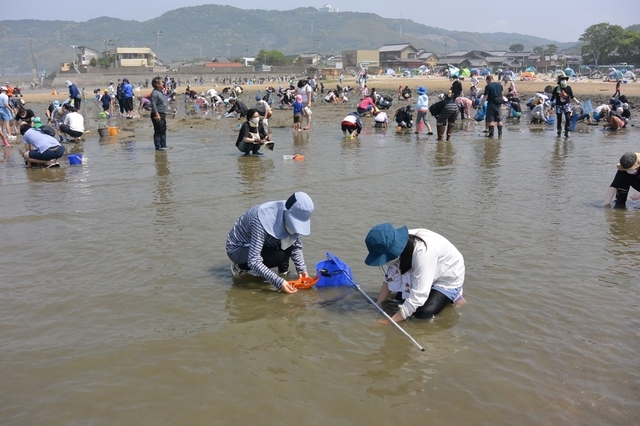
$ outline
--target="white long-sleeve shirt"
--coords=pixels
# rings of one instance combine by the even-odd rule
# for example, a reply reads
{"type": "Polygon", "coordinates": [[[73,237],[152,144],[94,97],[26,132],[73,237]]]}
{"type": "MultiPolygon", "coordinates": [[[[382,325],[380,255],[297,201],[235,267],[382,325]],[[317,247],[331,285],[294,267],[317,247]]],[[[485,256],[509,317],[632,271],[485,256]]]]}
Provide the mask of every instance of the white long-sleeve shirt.
{"type": "Polygon", "coordinates": [[[399,311],[404,319],[408,318],[420,307],[426,302],[433,287],[437,288],[449,297],[462,287],[464,281],[465,269],[463,257],[454,245],[441,235],[426,229],[410,229],[408,234],[417,236],[426,242],[426,246],[417,240],[415,245],[412,260],[412,269],[405,274],[410,276],[410,284],[409,295],[401,306],[399,311]]]}

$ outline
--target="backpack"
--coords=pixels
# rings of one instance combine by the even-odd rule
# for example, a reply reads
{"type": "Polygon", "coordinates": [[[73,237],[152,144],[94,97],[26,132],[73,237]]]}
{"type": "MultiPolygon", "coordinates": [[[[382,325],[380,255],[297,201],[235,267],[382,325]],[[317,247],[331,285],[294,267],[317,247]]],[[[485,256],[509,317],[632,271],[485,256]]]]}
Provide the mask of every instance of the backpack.
{"type": "Polygon", "coordinates": [[[124,96],[123,87],[123,83],[119,83],[116,90],[116,94],[118,99],[123,98],[124,96]]]}
{"type": "Polygon", "coordinates": [[[51,127],[47,125],[42,125],[39,129],[35,129],[37,130],[44,134],[48,135],[52,137],[55,137],[55,130],[51,127]]]}

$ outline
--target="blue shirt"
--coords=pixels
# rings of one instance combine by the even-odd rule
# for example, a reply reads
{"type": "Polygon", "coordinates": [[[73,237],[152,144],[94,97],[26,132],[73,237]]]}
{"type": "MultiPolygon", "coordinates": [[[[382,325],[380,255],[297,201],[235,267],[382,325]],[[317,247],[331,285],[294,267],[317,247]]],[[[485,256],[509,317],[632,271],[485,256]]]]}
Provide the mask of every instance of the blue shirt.
{"type": "Polygon", "coordinates": [[[292,103],[293,113],[297,115],[302,115],[303,107],[304,109],[304,104],[300,102],[295,101],[292,103]]]}
{"type": "Polygon", "coordinates": [[[24,142],[29,144],[33,146],[39,153],[43,153],[50,148],[60,146],[60,143],[54,138],[33,128],[31,128],[25,132],[23,138],[24,142]]]}

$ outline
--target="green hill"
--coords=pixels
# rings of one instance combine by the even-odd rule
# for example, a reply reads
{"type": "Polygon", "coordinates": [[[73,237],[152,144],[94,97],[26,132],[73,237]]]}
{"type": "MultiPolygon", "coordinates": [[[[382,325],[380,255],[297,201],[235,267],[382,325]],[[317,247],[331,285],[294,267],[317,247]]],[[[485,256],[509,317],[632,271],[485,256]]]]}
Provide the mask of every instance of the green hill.
{"type": "Polygon", "coordinates": [[[3,75],[28,72],[32,69],[28,38],[33,37],[33,49],[39,71],[52,71],[58,69],[60,63],[72,61],[73,54],[72,45],[84,45],[103,52],[105,39],[118,39],[117,46],[149,46],[156,51],[156,30],[163,31],[160,40],[160,57],[164,62],[199,57],[226,56],[228,45],[231,57],[253,56],[261,49],[278,50],[287,55],[317,51],[324,54],[338,53],[346,49],[376,49],[385,44],[410,41],[415,47],[441,54],[458,50],[478,49],[487,50],[505,50],[514,43],[522,43],[527,51],[538,45],[556,44],[560,50],[571,47],[574,43],[564,43],[532,36],[510,33],[476,33],[453,31],[422,25],[407,19],[387,19],[371,13],[342,12],[329,13],[310,7],[286,11],[248,10],[218,5],[204,5],[176,9],[144,22],[131,21],[102,17],[83,22],[63,21],[11,20],[0,21],[0,54],[4,61],[3,75]]]}

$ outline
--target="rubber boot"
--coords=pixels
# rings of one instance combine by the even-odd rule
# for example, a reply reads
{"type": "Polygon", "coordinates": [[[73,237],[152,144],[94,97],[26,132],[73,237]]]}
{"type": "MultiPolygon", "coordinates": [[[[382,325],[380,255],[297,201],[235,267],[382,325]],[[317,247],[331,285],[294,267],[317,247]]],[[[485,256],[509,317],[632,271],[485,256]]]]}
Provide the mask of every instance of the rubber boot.
{"type": "Polygon", "coordinates": [[[444,140],[445,128],[447,126],[438,124],[436,127],[437,129],[437,140],[444,140]]]}
{"type": "Polygon", "coordinates": [[[493,138],[494,136],[494,127],[492,126],[487,129],[489,130],[486,136],[490,138],[493,138]]]}
{"type": "Polygon", "coordinates": [[[452,133],[453,127],[454,126],[450,123],[447,127],[447,130],[446,141],[450,141],[452,133]]]}
{"type": "Polygon", "coordinates": [[[501,138],[502,136],[502,134],[503,126],[497,126],[498,132],[498,138],[501,138]]]}

